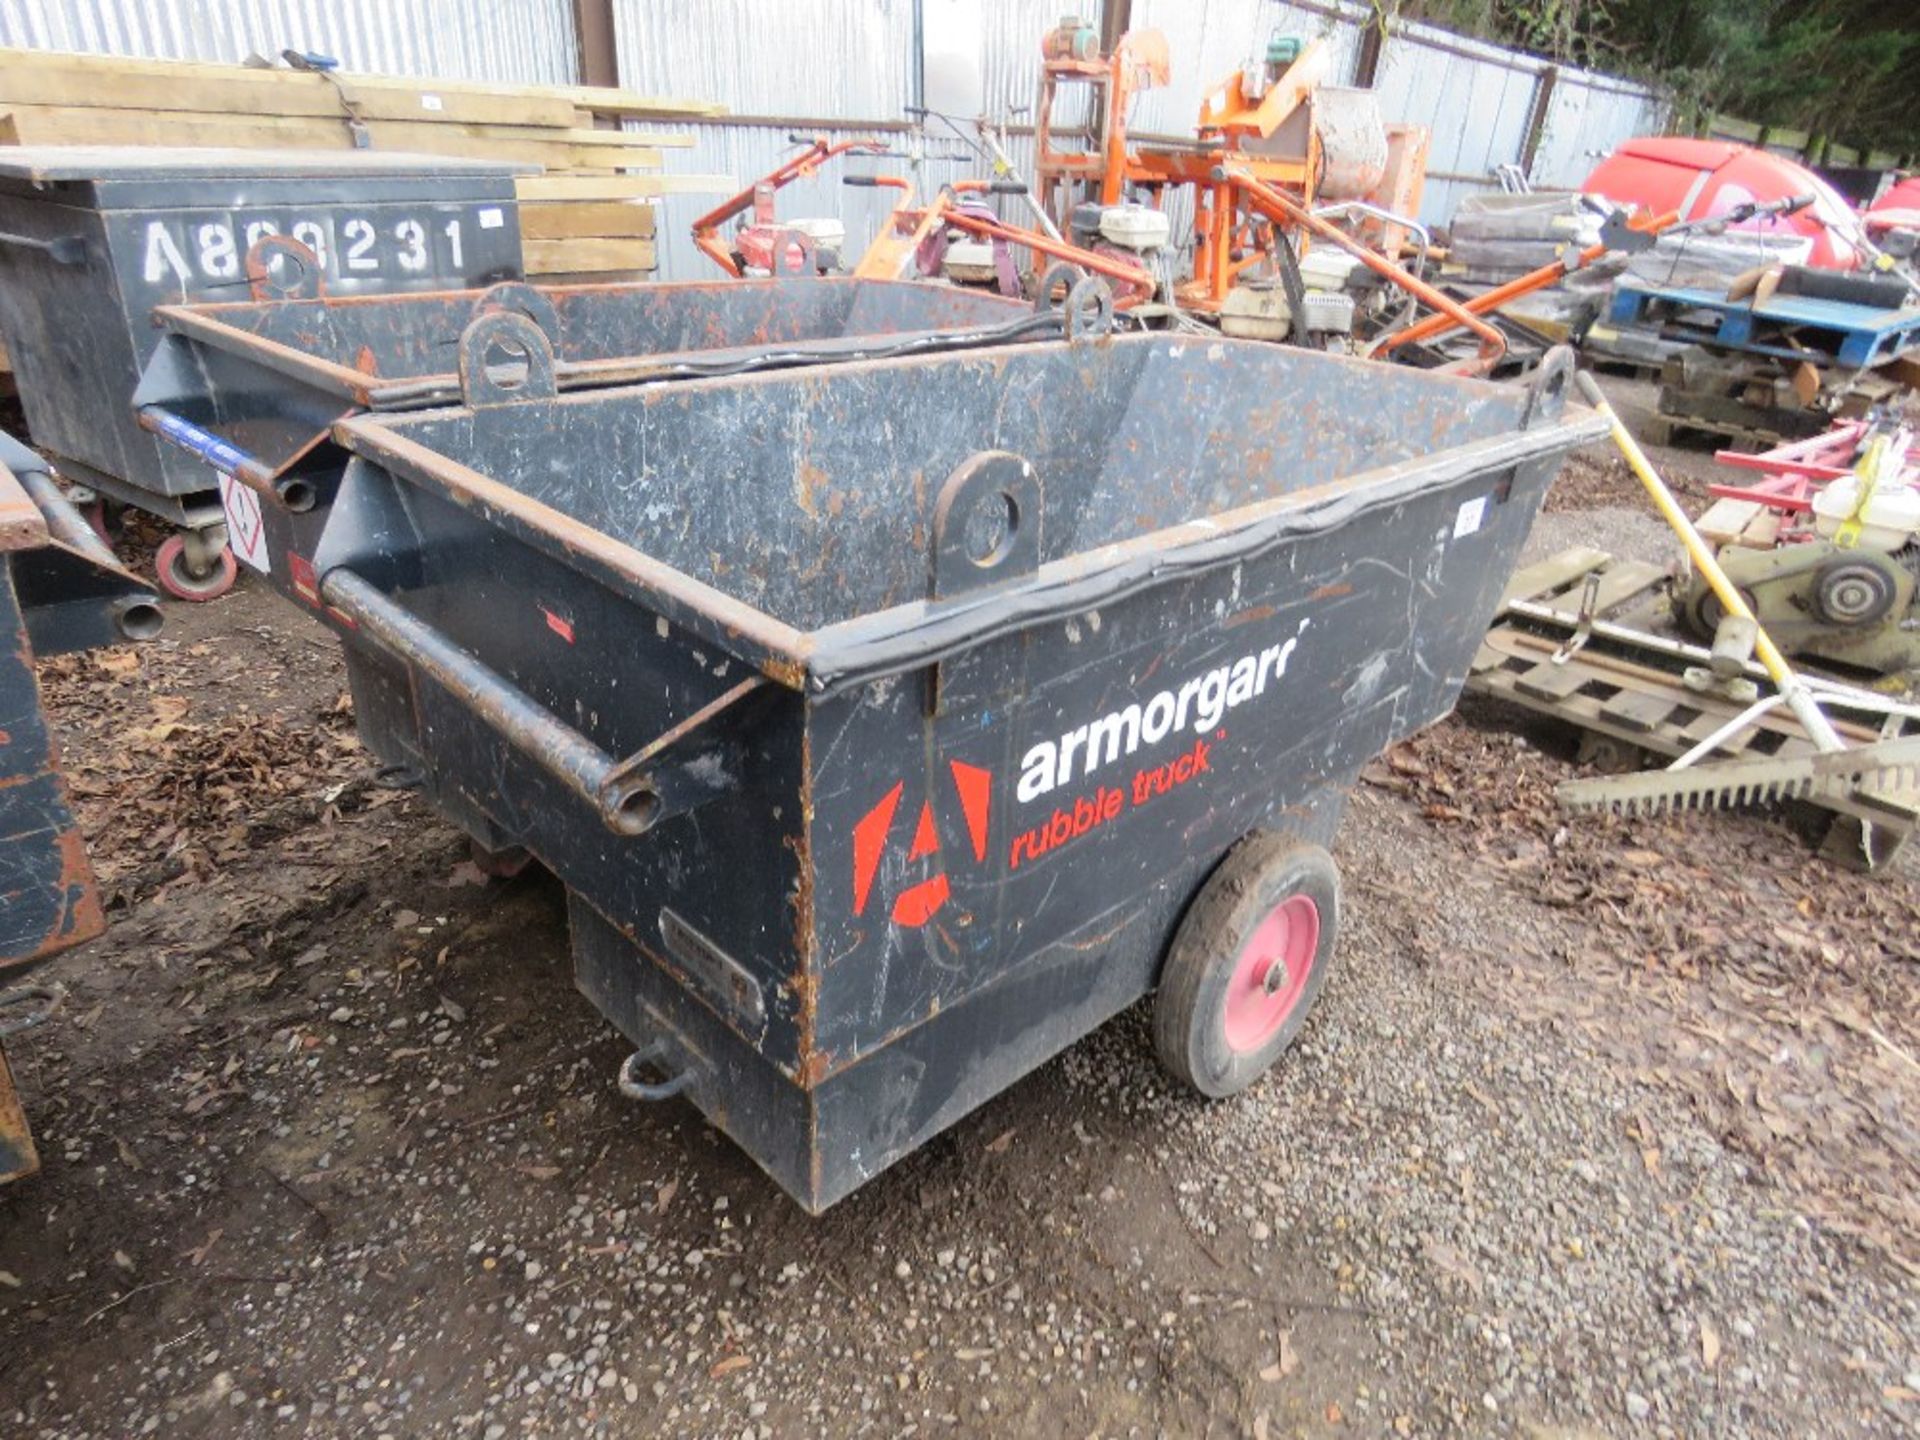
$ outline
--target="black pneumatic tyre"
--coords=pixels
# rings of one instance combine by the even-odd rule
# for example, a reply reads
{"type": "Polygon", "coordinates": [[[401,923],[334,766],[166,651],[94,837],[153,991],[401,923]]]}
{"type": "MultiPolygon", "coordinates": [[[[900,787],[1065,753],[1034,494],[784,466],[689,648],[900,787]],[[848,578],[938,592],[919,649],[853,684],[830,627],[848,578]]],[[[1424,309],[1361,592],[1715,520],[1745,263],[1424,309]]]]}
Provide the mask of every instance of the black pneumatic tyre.
{"type": "Polygon", "coordinates": [[[1259,833],[1240,841],[1209,877],[1179,925],[1164,964],[1154,1009],[1154,1039],[1158,1056],[1170,1072],[1209,1098],[1225,1098],[1248,1088],[1293,1042],[1325,983],[1337,940],[1341,891],[1337,867],[1324,849],[1277,834],[1259,833]]]}

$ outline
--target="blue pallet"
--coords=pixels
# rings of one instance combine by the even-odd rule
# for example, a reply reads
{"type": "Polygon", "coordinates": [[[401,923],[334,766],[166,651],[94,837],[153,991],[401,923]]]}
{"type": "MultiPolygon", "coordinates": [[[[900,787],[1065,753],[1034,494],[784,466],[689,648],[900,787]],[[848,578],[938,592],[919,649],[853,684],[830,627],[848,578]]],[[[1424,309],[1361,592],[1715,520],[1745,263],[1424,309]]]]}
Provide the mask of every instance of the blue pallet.
{"type": "Polygon", "coordinates": [[[1825,358],[1843,367],[1862,368],[1884,361],[1920,343],[1920,310],[1908,308],[1896,310],[1798,295],[1774,295],[1758,305],[1701,289],[1645,287],[1624,281],[1617,284],[1608,315],[1612,324],[1652,327],[1666,334],[1684,333],[1702,343],[1793,360],[1825,358]],[[1677,320],[1674,311],[1712,312],[1713,320],[1677,320]],[[1781,332],[1790,330],[1801,345],[1787,345],[1781,332]],[[1807,345],[1817,346],[1821,355],[1809,355],[1807,345]]]}

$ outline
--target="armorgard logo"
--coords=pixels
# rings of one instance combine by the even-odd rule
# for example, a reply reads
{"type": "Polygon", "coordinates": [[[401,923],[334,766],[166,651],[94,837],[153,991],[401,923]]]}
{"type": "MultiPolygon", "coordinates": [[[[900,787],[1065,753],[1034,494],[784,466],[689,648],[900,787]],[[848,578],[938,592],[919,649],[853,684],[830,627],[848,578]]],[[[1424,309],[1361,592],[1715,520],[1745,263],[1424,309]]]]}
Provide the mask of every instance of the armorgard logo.
{"type": "MultiPolygon", "coordinates": [[[[854,916],[865,914],[906,786],[900,781],[855,824],[853,832],[854,916]]],[[[952,784],[959,801],[969,843],[976,863],[987,858],[992,774],[983,768],[955,760],[947,762],[952,784]]],[[[943,907],[950,895],[950,883],[943,869],[935,868],[932,874],[902,890],[895,898],[890,912],[893,923],[907,927],[923,926],[943,907]]],[[[931,856],[938,862],[941,841],[930,797],[919,808],[906,858],[909,863],[931,856]]]]}
{"type": "Polygon", "coordinates": [[[1187,729],[1200,736],[1218,727],[1226,712],[1264,694],[1285,672],[1289,660],[1309,622],[1303,618],[1295,635],[1283,642],[1252,651],[1155,694],[1143,702],[1135,702],[1029,748],[1022,760],[1016,796],[1023,805],[1136,753],[1143,744],[1154,745],[1187,729]]]}

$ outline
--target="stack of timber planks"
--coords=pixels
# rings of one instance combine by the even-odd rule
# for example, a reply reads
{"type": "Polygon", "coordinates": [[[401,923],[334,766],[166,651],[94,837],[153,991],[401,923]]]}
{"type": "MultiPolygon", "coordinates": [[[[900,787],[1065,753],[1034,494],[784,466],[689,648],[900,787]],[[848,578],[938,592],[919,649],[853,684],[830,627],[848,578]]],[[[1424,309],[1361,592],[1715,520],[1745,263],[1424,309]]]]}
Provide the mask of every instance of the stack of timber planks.
{"type": "Polygon", "coordinates": [[[364,149],[499,160],[543,168],[517,180],[527,273],[545,278],[640,278],[655,269],[653,201],[675,194],[729,194],[739,187],[729,175],[659,174],[664,150],[692,145],[686,133],[626,130],[623,123],[700,119],[723,113],[719,105],[597,87],[499,85],[233,65],[0,49],[0,145],[114,145],[280,149],[364,149]]]}

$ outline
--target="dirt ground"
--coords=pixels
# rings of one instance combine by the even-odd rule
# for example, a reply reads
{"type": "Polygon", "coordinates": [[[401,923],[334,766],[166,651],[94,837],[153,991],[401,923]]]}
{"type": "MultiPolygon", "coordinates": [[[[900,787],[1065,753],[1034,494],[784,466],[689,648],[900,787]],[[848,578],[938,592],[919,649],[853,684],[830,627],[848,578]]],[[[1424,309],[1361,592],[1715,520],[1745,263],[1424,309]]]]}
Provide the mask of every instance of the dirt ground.
{"type": "MultiPolygon", "coordinates": [[[[1920,1021],[1920,883],[1913,863],[1873,880],[1823,865],[1786,817],[1725,815],[1630,821],[1561,815],[1551,786],[1572,771],[1570,740],[1477,704],[1369,767],[1337,847],[1347,886],[1338,968],[1295,1050],[1247,1096],[1211,1105],[1179,1092],[1153,1061],[1144,1006],[1074,1048],[819,1219],[809,1219],[687,1106],[626,1103],[611,1084],[626,1047],[571,986],[561,889],[541,873],[491,882],[469,863],[464,841],[411,794],[381,787],[356,743],[336,643],[257,586],[209,607],[174,607],[161,642],[45,663],[43,677],[114,920],[109,934],[41,971],[69,992],[56,1020],[9,1043],[46,1161],[41,1177],[0,1191],[0,1430],[19,1437],[230,1436],[1285,1436],[1896,1436],[1920,1427],[1920,1021]]],[[[1542,519],[1536,550],[1581,540],[1657,550],[1660,536],[1604,454],[1571,466],[1542,519]]]]}

